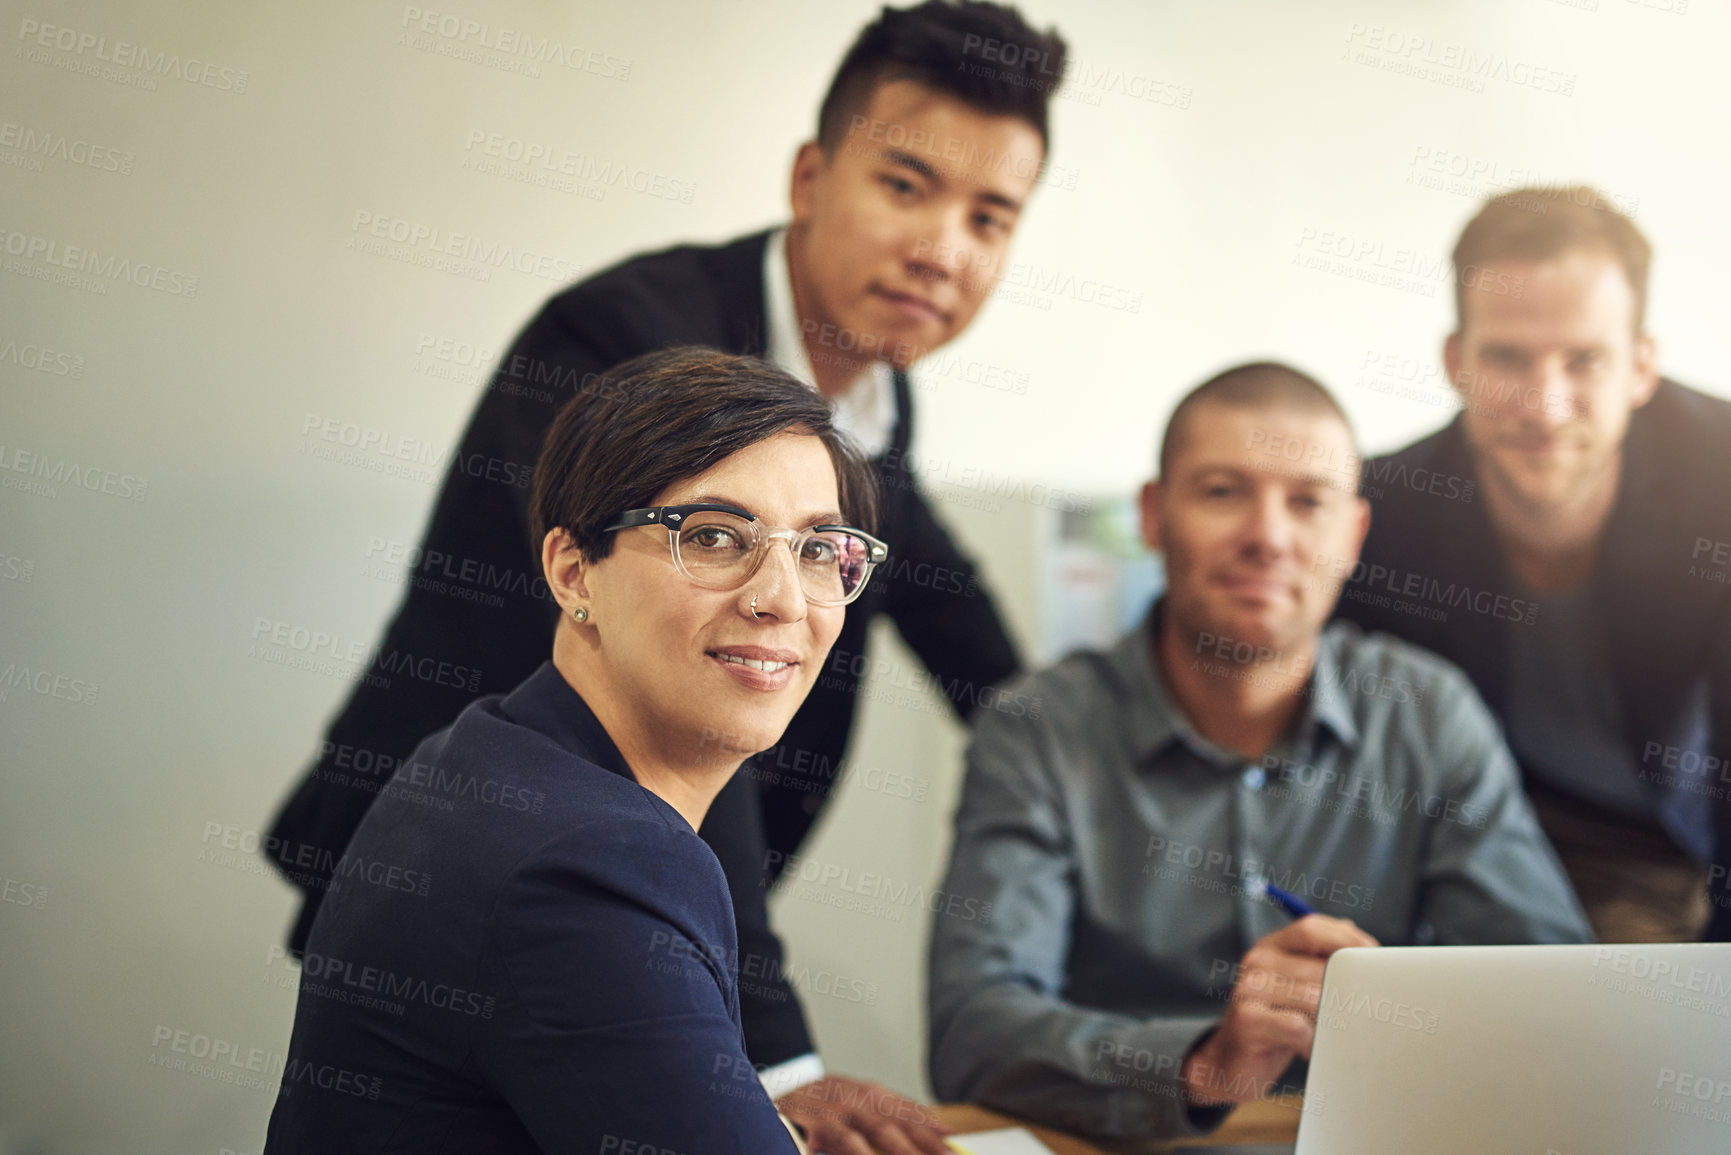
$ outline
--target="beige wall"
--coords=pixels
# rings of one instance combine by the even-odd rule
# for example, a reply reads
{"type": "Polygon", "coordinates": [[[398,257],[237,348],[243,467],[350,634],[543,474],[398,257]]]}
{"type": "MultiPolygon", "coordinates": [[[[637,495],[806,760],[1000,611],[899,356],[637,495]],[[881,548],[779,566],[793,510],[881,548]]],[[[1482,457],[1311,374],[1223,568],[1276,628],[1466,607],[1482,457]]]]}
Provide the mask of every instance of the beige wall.
{"type": "MultiPolygon", "coordinates": [[[[754,3],[153,5],[6,0],[0,24],[0,232],[0,671],[30,670],[34,683],[0,688],[0,1134],[47,1153],[258,1151],[273,1093],[159,1065],[201,1035],[244,1056],[285,1048],[295,976],[274,953],[294,904],[249,848],[347,688],[340,676],[289,668],[255,639],[283,623],[366,644],[398,599],[389,553],[418,537],[435,480],[370,447],[351,464],[318,457],[321,429],[352,427],[435,454],[456,440],[488,360],[562,280],[675,238],[724,238],[780,218],[791,150],[809,128],[828,72],[873,3],[754,3]],[[514,252],[525,266],[426,268],[430,245],[369,253],[361,222],[386,218],[514,252]],[[581,51],[532,75],[459,39],[465,19],[546,36],[581,51]],[[626,175],[622,184],[534,185],[525,166],[484,155],[490,133],[626,175]],[[143,280],[47,281],[75,245],[143,280]],[[84,480],[32,493],[29,461],[84,480]],[[456,18],[457,39],[418,30],[420,10],[456,18]]],[[[1401,6],[1355,2],[1165,4],[1032,0],[1040,23],[1059,18],[1079,63],[1054,116],[1056,184],[1039,192],[1015,246],[1025,287],[994,302],[920,392],[919,451],[954,492],[965,534],[1033,637],[1027,542],[1038,509],[982,510],[978,475],[1012,476],[1077,492],[1121,493],[1143,478],[1157,424],[1180,390],[1226,362],[1266,354],[1294,360],[1336,386],[1372,448],[1391,447],[1442,422],[1445,409],[1354,383],[1385,352],[1424,376],[1450,323],[1446,274],[1388,286],[1359,278],[1441,259],[1480,194],[1515,172],[1598,183],[1632,205],[1659,252],[1650,314],[1670,372],[1718,393],[1731,386],[1724,307],[1727,88],[1725,7],[1695,0],[1505,0],[1401,6]],[[1431,56],[1493,72],[1440,65],[1443,81],[1389,70],[1431,56]],[[1020,393],[969,382],[986,365],[1026,385],[1020,393]]],[[[793,893],[776,900],[796,963],[862,978],[880,991],[875,1007],[807,998],[832,1064],[920,1093],[924,917],[861,918],[793,893]]],[[[809,852],[825,861],[931,884],[941,866],[960,737],[947,721],[885,696],[868,703],[858,761],[918,776],[924,801],[849,787],[809,852]]]]}

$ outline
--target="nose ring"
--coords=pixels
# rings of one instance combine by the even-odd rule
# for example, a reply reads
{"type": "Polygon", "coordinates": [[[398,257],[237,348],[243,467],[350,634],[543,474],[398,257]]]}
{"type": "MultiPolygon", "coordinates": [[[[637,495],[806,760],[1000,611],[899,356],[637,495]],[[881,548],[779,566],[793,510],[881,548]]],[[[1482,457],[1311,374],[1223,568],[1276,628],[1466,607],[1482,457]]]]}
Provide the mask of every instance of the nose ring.
{"type": "Polygon", "coordinates": [[[751,602],[751,611],[754,618],[760,617],[757,610],[757,604],[758,596],[754,595],[751,602]]]}

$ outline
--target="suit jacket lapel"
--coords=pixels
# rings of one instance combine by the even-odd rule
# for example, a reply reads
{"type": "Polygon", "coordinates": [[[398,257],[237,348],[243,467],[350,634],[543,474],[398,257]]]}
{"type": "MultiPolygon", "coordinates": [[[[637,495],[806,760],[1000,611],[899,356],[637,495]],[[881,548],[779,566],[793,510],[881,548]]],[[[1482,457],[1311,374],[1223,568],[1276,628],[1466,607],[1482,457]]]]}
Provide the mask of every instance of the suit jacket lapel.
{"type": "MultiPolygon", "coordinates": [[[[1443,502],[1435,525],[1411,528],[1431,541],[1430,553],[1436,563],[1436,576],[1447,587],[1450,583],[1469,589],[1474,600],[1480,592],[1520,598],[1521,585],[1508,565],[1479,493],[1475,491],[1474,500],[1443,502]]],[[[1459,615],[1459,646],[1456,658],[1495,709],[1505,713],[1508,698],[1509,638],[1507,623],[1466,603],[1447,606],[1450,616],[1459,615]]],[[[1459,417],[1440,434],[1435,472],[1452,477],[1477,479],[1476,469],[1459,417]]]]}
{"type": "Polygon", "coordinates": [[[718,347],[761,357],[766,355],[768,347],[768,328],[763,264],[771,230],[765,230],[729,244],[714,252],[715,286],[722,294],[721,313],[724,331],[718,335],[718,347]]]}

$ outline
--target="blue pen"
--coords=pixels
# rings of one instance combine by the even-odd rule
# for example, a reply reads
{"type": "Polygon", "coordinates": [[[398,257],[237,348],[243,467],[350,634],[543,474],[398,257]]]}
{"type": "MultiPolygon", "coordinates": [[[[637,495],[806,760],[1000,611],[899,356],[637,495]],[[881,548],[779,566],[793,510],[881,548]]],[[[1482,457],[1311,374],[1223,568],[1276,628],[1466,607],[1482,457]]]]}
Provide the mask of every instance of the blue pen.
{"type": "Polygon", "coordinates": [[[1315,909],[1299,897],[1263,879],[1257,879],[1250,883],[1247,888],[1252,895],[1271,899],[1295,919],[1318,913],[1315,909]]]}

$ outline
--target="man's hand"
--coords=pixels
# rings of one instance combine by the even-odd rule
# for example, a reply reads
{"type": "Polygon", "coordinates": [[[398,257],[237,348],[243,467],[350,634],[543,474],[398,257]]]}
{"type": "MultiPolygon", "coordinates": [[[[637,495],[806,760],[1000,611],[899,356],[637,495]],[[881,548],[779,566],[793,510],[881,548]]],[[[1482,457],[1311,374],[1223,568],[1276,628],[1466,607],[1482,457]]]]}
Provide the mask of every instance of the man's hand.
{"type": "Polygon", "coordinates": [[[879,1085],[838,1076],[828,1076],[781,1097],[775,1104],[782,1114],[805,1129],[812,1155],[873,1155],[874,1150],[883,1155],[954,1155],[942,1138],[950,1132],[935,1120],[927,1109],[879,1085]]]}
{"type": "Polygon", "coordinates": [[[1216,1030],[1186,1058],[1182,1074],[1188,1098],[1200,1107],[1261,1099],[1295,1056],[1310,1057],[1326,958],[1341,947],[1379,946],[1377,940],[1348,920],[1310,914],[1260,939],[1242,958],[1224,1017],[1216,1030]]]}

